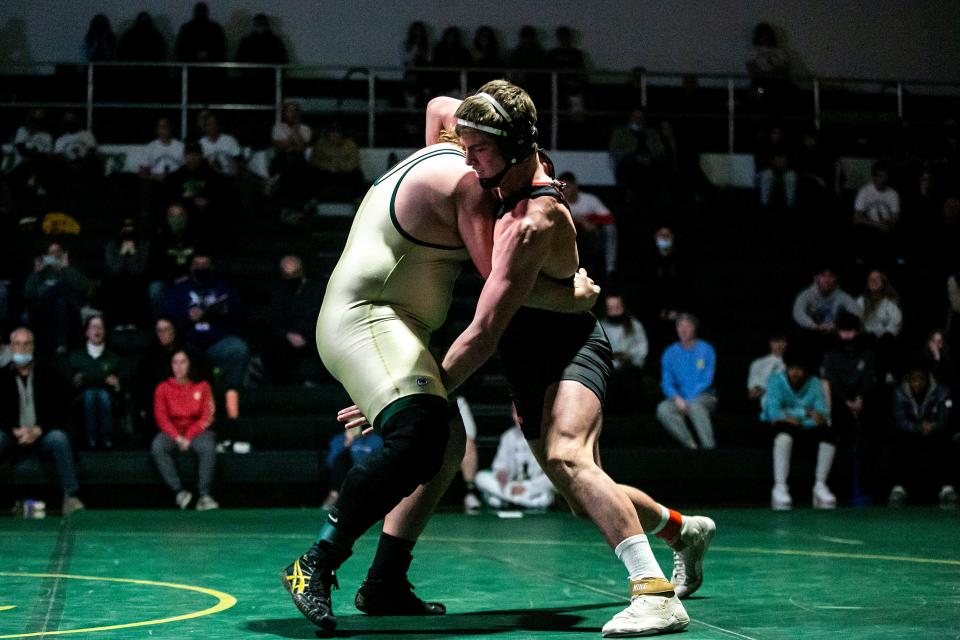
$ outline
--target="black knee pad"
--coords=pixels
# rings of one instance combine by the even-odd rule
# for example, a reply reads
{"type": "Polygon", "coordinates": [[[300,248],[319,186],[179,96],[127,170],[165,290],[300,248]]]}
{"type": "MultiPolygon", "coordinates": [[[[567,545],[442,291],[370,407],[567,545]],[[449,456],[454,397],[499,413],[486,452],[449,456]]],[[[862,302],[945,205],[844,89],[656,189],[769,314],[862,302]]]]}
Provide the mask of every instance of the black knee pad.
{"type": "Polygon", "coordinates": [[[446,400],[439,397],[425,394],[409,397],[397,402],[403,405],[396,408],[380,425],[385,448],[389,447],[406,471],[406,480],[414,483],[413,488],[430,480],[440,469],[443,463],[445,450],[449,439],[449,429],[447,417],[448,409],[446,400]]]}

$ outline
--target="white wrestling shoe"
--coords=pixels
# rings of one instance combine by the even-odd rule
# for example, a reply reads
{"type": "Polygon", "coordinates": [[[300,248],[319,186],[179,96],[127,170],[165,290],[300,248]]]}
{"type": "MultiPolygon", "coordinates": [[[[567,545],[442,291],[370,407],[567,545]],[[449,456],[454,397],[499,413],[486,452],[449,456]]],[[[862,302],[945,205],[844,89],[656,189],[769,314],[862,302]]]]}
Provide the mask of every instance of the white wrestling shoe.
{"type": "Polygon", "coordinates": [[[715,534],[716,526],[713,520],[704,516],[684,516],[680,534],[680,540],[683,546],[682,550],[674,551],[674,561],[671,581],[675,588],[676,596],[680,599],[688,598],[700,587],[703,581],[702,560],[715,534]]]}
{"type": "Polygon", "coordinates": [[[638,580],[631,580],[631,589],[632,599],[630,605],[611,619],[602,629],[602,637],[635,637],[657,635],[681,631],[689,625],[690,618],[676,595],[672,584],[662,578],[646,578],[638,580]]]}
{"type": "Polygon", "coordinates": [[[835,509],[837,505],[837,501],[835,496],[830,490],[825,483],[819,482],[814,485],[812,492],[812,500],[813,508],[818,509],[835,509]]]}
{"type": "Polygon", "coordinates": [[[792,499],[788,487],[784,484],[775,484],[771,492],[771,508],[776,511],[788,510],[792,509],[792,499]]]}

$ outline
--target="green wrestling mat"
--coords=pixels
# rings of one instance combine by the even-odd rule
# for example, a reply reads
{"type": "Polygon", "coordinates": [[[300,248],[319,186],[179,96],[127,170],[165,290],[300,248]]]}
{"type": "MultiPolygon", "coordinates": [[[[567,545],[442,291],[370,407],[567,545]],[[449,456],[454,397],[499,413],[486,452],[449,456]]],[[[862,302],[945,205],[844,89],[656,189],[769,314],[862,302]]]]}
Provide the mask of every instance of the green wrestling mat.
{"type": "MultiPolygon", "coordinates": [[[[58,520],[0,519],[0,638],[157,639],[316,638],[314,626],[301,617],[281,585],[280,570],[310,544],[322,521],[319,510],[226,510],[210,512],[138,511],[80,512],[67,525],[58,520]]],[[[705,563],[705,585],[685,604],[692,621],[685,638],[787,639],[804,638],[960,638],[960,514],[931,508],[896,511],[875,509],[829,511],[710,510],[719,528],[705,563]]],[[[502,519],[491,513],[474,516],[447,513],[435,517],[417,548],[411,576],[420,597],[445,601],[449,614],[431,618],[370,618],[359,613],[351,602],[375,549],[376,534],[365,535],[338,576],[342,589],[333,595],[340,624],[335,637],[388,639],[493,637],[502,639],[599,638],[601,626],[626,604],[626,573],[591,525],[563,513],[529,514],[519,519],[502,519]]],[[[657,540],[652,545],[668,577],[673,555],[657,540]]]]}

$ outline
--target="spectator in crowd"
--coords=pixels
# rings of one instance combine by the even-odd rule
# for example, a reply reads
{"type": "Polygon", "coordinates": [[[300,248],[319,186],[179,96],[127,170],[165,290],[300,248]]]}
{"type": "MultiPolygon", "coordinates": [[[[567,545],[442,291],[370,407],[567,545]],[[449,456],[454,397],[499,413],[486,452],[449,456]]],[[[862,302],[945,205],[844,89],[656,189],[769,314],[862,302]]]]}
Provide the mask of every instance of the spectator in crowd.
{"type": "Polygon", "coordinates": [[[120,379],[118,374],[120,365],[120,357],[106,346],[106,330],[102,316],[94,315],[87,319],[85,326],[86,345],[72,352],[69,357],[69,368],[71,379],[82,408],[87,446],[91,449],[97,448],[98,441],[105,449],[111,449],[113,445],[114,412],[120,390],[120,379]]]}
{"type": "Polygon", "coordinates": [[[948,314],[947,325],[950,329],[950,340],[951,344],[957,344],[957,338],[960,338],[960,269],[957,269],[947,277],[947,282],[948,314]]]}
{"type": "Polygon", "coordinates": [[[776,35],[772,26],[767,23],[759,23],[755,27],[750,58],[746,61],[746,67],[758,100],[769,105],[775,109],[781,105],[786,91],[789,87],[791,71],[789,57],[785,49],[780,46],[776,35]]]}
{"type": "Polygon", "coordinates": [[[155,25],[151,15],[144,10],[137,15],[134,23],[120,37],[117,53],[117,57],[120,61],[133,62],[164,62],[167,58],[167,45],[163,37],[155,25]]]}
{"type": "Polygon", "coordinates": [[[339,123],[332,123],[317,140],[313,148],[311,161],[319,173],[318,179],[320,184],[318,198],[349,201],[361,196],[367,186],[363,175],[359,146],[353,138],[345,134],[339,123]]]}
{"type": "Polygon", "coordinates": [[[9,344],[5,341],[7,337],[5,333],[0,334],[0,371],[4,370],[13,360],[12,355],[12,351],[9,344]]]}
{"type": "Polygon", "coordinates": [[[269,169],[271,176],[276,176],[276,181],[272,188],[274,194],[283,200],[281,207],[290,204],[294,206],[302,204],[313,189],[315,176],[311,172],[305,153],[311,143],[313,134],[311,128],[301,121],[301,112],[299,104],[294,101],[286,101],[283,106],[281,114],[281,121],[275,124],[272,130],[273,156],[269,169]]]}
{"type": "Polygon", "coordinates": [[[170,119],[166,117],[162,117],[157,120],[156,129],[157,138],[144,147],[143,162],[139,167],[140,175],[160,179],[176,172],[184,163],[184,143],[173,137],[173,128],[170,119]]]}
{"type": "Polygon", "coordinates": [[[234,136],[222,132],[218,116],[214,114],[209,114],[204,124],[204,136],[199,140],[204,156],[211,168],[224,175],[235,175],[237,171],[237,160],[243,151],[234,136]]]}
{"type": "Polygon", "coordinates": [[[315,345],[315,328],[325,288],[324,283],[306,278],[302,261],[297,255],[286,255],[279,261],[281,280],[275,287],[271,305],[272,317],[273,341],[264,354],[265,363],[273,379],[279,383],[294,383],[314,384],[321,378],[323,369],[315,345]]]}
{"type": "Polygon", "coordinates": [[[244,340],[235,333],[244,317],[244,308],[237,290],[226,280],[216,275],[211,255],[198,251],[191,260],[189,278],[173,286],[167,294],[162,307],[162,314],[173,319],[188,345],[204,354],[212,366],[221,369],[226,393],[226,419],[233,421],[239,416],[239,394],[250,358],[249,348],[244,340]]]}
{"type": "Polygon", "coordinates": [[[798,189],[801,194],[800,199],[809,196],[809,202],[815,204],[824,202],[825,197],[835,198],[841,196],[844,177],[842,166],[835,154],[829,151],[824,144],[818,131],[814,129],[809,129],[804,132],[801,146],[797,153],[794,165],[798,179],[798,189]]]}
{"type": "Polygon", "coordinates": [[[672,228],[668,226],[660,226],[654,233],[654,242],[655,250],[644,275],[647,291],[647,300],[644,306],[651,310],[648,323],[655,346],[661,346],[672,340],[675,330],[675,322],[680,309],[692,307],[692,289],[685,262],[677,247],[676,237],[672,228]]]}
{"type": "Polygon", "coordinates": [[[836,507],[836,498],[826,484],[836,452],[836,438],[829,419],[830,411],[822,381],[811,373],[812,368],[793,348],[784,354],[785,369],[771,375],[762,403],[761,421],[771,429],[773,437],[773,466],[774,484],[771,494],[771,505],[774,510],[786,510],[792,508],[792,499],[787,482],[789,476],[791,453],[795,441],[818,443],[812,500],[814,508],[831,509],[836,507]]]}
{"type": "Polygon", "coordinates": [[[622,296],[616,294],[608,295],[605,302],[606,314],[601,323],[610,343],[613,354],[613,362],[614,370],[609,382],[607,406],[610,410],[625,409],[636,409],[640,393],[643,389],[643,369],[649,349],[646,333],[642,324],[627,311],[622,296]]]}
{"type": "Polygon", "coordinates": [[[27,279],[24,286],[24,299],[30,326],[37,332],[41,354],[55,350],[59,354],[66,354],[80,325],[80,310],[85,304],[90,282],[78,269],[70,265],[68,252],[57,241],[49,244],[45,252],[34,260],[34,271],[27,279]]]}
{"type": "MultiPolygon", "coordinates": [[[[472,65],[472,57],[470,51],[464,44],[461,30],[455,26],[449,26],[443,32],[439,42],[432,48],[431,63],[433,67],[467,68],[472,65]]],[[[434,95],[460,94],[459,83],[459,73],[452,71],[450,72],[439,72],[431,74],[431,81],[435,88],[434,95]]]]}
{"type": "Polygon", "coordinates": [[[594,194],[580,190],[576,176],[571,172],[564,172],[558,178],[566,184],[564,192],[577,232],[577,243],[581,266],[585,267],[589,273],[605,273],[608,278],[616,271],[618,246],[616,220],[608,207],[594,194]]]}
{"type": "Polygon", "coordinates": [[[226,233],[225,229],[218,229],[218,218],[226,190],[223,177],[209,165],[204,157],[202,146],[196,142],[187,142],[184,151],[184,165],[170,176],[167,182],[170,201],[178,201],[183,205],[190,215],[192,229],[198,238],[205,240],[226,233]]]}
{"type": "Polygon", "coordinates": [[[329,509],[334,505],[339,497],[341,486],[348,473],[353,466],[360,463],[372,453],[383,446],[383,441],[380,435],[375,433],[360,436],[360,428],[343,430],[330,438],[325,463],[326,470],[329,475],[328,485],[329,490],[322,504],[322,508],[329,509]]]}
{"type": "Polygon", "coordinates": [[[109,20],[106,15],[99,13],[92,18],[83,42],[83,50],[85,62],[106,62],[115,60],[117,56],[116,38],[109,20]]]}
{"type": "Polygon", "coordinates": [[[562,72],[558,76],[558,89],[562,108],[575,112],[581,112],[585,109],[584,96],[587,82],[586,77],[586,63],[583,52],[573,44],[574,35],[572,30],[567,26],[559,26],[555,32],[557,46],[549,51],[546,56],[546,67],[562,72]]]}
{"type": "Polygon", "coordinates": [[[859,189],[854,204],[854,215],[853,219],[857,258],[879,263],[890,259],[893,250],[892,235],[900,216],[900,200],[898,192],[890,186],[889,170],[885,163],[878,162],[873,165],[871,172],[871,181],[859,189]]]}
{"type": "Polygon", "coordinates": [[[672,215],[671,208],[691,203],[698,199],[713,198],[715,189],[700,167],[699,153],[692,149],[678,132],[674,122],[664,118],[659,124],[658,130],[660,153],[653,157],[653,167],[658,185],[659,205],[663,211],[663,215],[672,215]]]}
{"type": "Polygon", "coordinates": [[[760,202],[763,207],[779,208],[786,207],[791,208],[796,205],[797,179],[797,174],[791,166],[787,147],[784,140],[783,128],[778,125],[772,127],[760,144],[755,160],[760,202]]]}
{"type": "MultiPolygon", "coordinates": [[[[500,45],[495,30],[490,25],[482,25],[476,29],[473,41],[473,54],[474,66],[479,68],[498,69],[503,69],[506,65],[500,51],[500,45]]],[[[501,72],[497,77],[503,73],[501,72]]]]}
{"type": "Polygon", "coordinates": [[[71,444],[66,432],[68,428],[66,384],[55,369],[42,365],[34,360],[34,341],[32,332],[23,326],[14,330],[9,337],[13,363],[0,373],[0,459],[10,452],[18,452],[17,458],[34,453],[53,459],[64,495],[62,510],[66,517],[85,506],[77,496],[79,489],[71,444]]]}
{"type": "Polygon", "coordinates": [[[890,493],[888,502],[890,506],[899,507],[905,504],[908,496],[905,485],[931,477],[940,488],[939,495],[940,506],[945,509],[957,509],[958,495],[954,487],[956,471],[960,467],[957,444],[952,436],[949,419],[952,408],[951,390],[936,379],[922,360],[910,365],[895,393],[893,406],[894,424],[893,436],[888,453],[888,467],[893,475],[894,485],[890,493]]]}
{"type": "Polygon", "coordinates": [[[612,132],[609,146],[611,162],[616,178],[617,185],[625,190],[625,206],[634,207],[655,201],[658,191],[655,183],[654,158],[662,155],[662,144],[657,131],[648,127],[645,112],[639,108],[634,108],[629,114],[627,122],[622,126],[615,128],[612,132]]]}
{"type": "MultiPolygon", "coordinates": [[[[546,52],[541,43],[537,29],[531,25],[524,25],[518,32],[518,45],[509,52],[507,62],[509,67],[513,69],[543,69],[546,65],[546,52]]],[[[520,72],[512,72],[511,76],[517,84],[525,88],[537,104],[549,89],[549,78],[543,74],[532,74],[520,72]]]]}
{"type": "Polygon", "coordinates": [[[26,157],[41,159],[53,151],[53,139],[48,129],[46,111],[42,108],[33,108],[28,112],[23,125],[18,128],[15,134],[13,143],[16,154],[13,166],[18,166],[26,157]]]}
{"type": "Polygon", "coordinates": [[[513,425],[501,435],[491,470],[481,470],[476,475],[476,485],[488,506],[497,509],[519,508],[524,509],[545,509],[554,502],[554,487],[537,462],[523,434],[515,407],[512,406],[513,425]]]}
{"type": "Polygon", "coordinates": [[[153,416],[153,397],[156,386],[171,376],[171,359],[176,351],[183,350],[187,351],[195,376],[200,379],[209,379],[210,375],[200,354],[187,348],[179,338],[175,324],[170,318],[160,317],[155,321],[153,338],[140,355],[136,368],[135,384],[136,382],[135,399],[138,415],[144,425],[149,425],[149,440],[152,440],[155,423],[153,416]]]}
{"type": "Polygon", "coordinates": [[[676,318],[676,329],[679,340],[664,351],[661,361],[662,373],[661,388],[666,398],[657,406],[657,416],[670,435],[688,449],[712,449],[716,446],[711,416],[716,407],[717,399],[713,386],[716,361],[715,351],[711,345],[697,337],[699,320],[691,314],[681,313],[676,318]],[[696,439],[687,425],[687,419],[692,423],[696,439]]]}
{"type": "Polygon", "coordinates": [[[74,110],[69,110],[64,113],[61,123],[62,134],[55,140],[53,153],[59,160],[61,166],[66,168],[70,174],[91,179],[98,177],[96,153],[97,143],[91,131],[83,128],[78,114],[74,110]]]}
{"type": "Polygon", "coordinates": [[[259,13],[254,16],[252,32],[245,36],[239,43],[236,58],[238,62],[247,63],[274,64],[287,64],[289,60],[287,50],[281,39],[272,29],[267,15],[259,13]]]}
{"type": "Polygon", "coordinates": [[[143,325],[148,316],[149,304],[147,293],[148,271],[150,264],[150,241],[141,241],[137,236],[136,226],[133,219],[128,218],[123,221],[118,234],[107,242],[104,252],[104,273],[101,289],[101,307],[112,328],[119,329],[132,329],[143,325]]]}
{"type": "Polygon", "coordinates": [[[878,427],[879,418],[874,389],[876,385],[876,361],[873,352],[865,348],[860,338],[861,324],[858,315],[842,311],[837,317],[837,329],[838,345],[826,352],[823,357],[822,374],[829,384],[831,413],[831,422],[839,438],[852,448],[854,459],[853,478],[855,504],[865,496],[871,470],[867,467],[873,458],[867,450],[877,443],[882,435],[878,427]]]}
{"type": "Polygon", "coordinates": [[[217,509],[220,505],[209,495],[216,464],[216,436],[210,428],[214,420],[215,405],[211,388],[207,381],[195,379],[192,371],[190,358],[185,350],[177,350],[171,358],[171,377],[157,386],[154,396],[154,414],[159,431],[151,443],[151,455],[165,483],[175,496],[175,504],[181,509],[187,509],[193,497],[193,493],[185,489],[179,477],[171,454],[176,450],[182,452],[193,451],[198,460],[197,501],[195,507],[198,511],[217,509]]]}
{"type": "Polygon", "coordinates": [[[892,375],[900,359],[900,347],[898,338],[901,331],[903,319],[899,295],[890,283],[885,273],[879,270],[873,270],[867,275],[866,290],[857,300],[863,320],[863,330],[878,358],[878,378],[889,378],[889,382],[893,382],[892,375]]]}
{"type": "Polygon", "coordinates": [[[838,314],[844,310],[859,317],[861,311],[855,300],[839,287],[837,277],[832,268],[825,266],[815,273],[813,284],[799,293],[794,300],[793,309],[793,320],[804,333],[803,337],[817,353],[822,353],[831,342],[836,334],[836,322],[838,314]]]}
{"type": "Polygon", "coordinates": [[[151,280],[148,291],[152,311],[155,316],[159,314],[162,302],[170,286],[187,279],[192,258],[197,249],[198,239],[185,208],[181,202],[173,202],[166,208],[165,223],[158,231],[150,250],[151,263],[150,274],[151,280]]]}
{"type": "Polygon", "coordinates": [[[945,385],[954,393],[958,388],[957,371],[951,352],[950,346],[943,331],[938,328],[930,332],[924,346],[918,355],[917,360],[924,362],[928,369],[938,382],[945,385]]]}
{"type": "Polygon", "coordinates": [[[430,63],[431,48],[429,33],[426,24],[421,21],[413,21],[409,26],[403,44],[401,52],[401,58],[405,70],[427,67],[430,63]]]}
{"type": "Polygon", "coordinates": [[[783,357],[787,347],[787,336],[783,333],[775,333],[770,336],[769,343],[769,353],[765,356],[755,359],[750,365],[747,382],[747,393],[750,400],[761,404],[767,389],[769,379],[775,374],[782,372],[785,368],[783,357]]]}
{"type": "Polygon", "coordinates": [[[194,5],[193,16],[192,20],[182,25],[178,33],[175,45],[176,59],[180,62],[221,62],[225,60],[226,42],[224,31],[220,25],[209,18],[209,8],[205,2],[199,2],[194,5]]]}

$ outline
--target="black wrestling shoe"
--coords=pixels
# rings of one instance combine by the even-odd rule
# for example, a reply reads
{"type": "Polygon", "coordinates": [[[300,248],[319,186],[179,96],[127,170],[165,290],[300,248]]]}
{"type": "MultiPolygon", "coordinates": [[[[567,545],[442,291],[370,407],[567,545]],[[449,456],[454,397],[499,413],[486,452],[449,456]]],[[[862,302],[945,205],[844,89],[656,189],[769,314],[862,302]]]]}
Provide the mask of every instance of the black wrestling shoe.
{"type": "Polygon", "coordinates": [[[390,580],[368,579],[363,582],[355,597],[355,605],[357,609],[371,616],[409,616],[442,615],[446,613],[446,607],[440,602],[427,602],[417,597],[413,592],[414,586],[404,578],[390,580]]]}
{"type": "Polygon", "coordinates": [[[297,559],[282,572],[283,585],[290,594],[294,603],[303,615],[311,622],[325,631],[330,632],[337,627],[337,619],[332,611],[331,588],[339,588],[334,571],[317,569],[316,556],[308,552],[297,559]]]}

